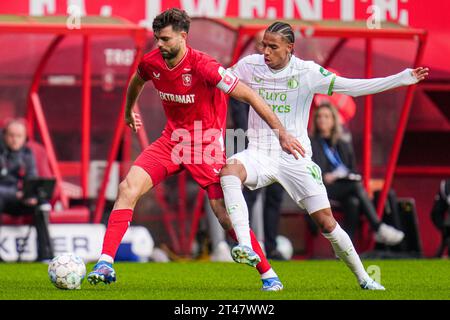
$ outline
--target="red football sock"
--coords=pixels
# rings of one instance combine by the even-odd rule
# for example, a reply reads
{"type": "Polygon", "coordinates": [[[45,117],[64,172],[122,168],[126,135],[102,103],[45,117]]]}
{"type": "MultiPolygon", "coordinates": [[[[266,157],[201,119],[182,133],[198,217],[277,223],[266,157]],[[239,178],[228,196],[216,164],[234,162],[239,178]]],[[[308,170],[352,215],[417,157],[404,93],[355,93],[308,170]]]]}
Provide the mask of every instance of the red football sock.
{"type": "MultiPolygon", "coordinates": [[[[270,270],[272,268],[271,267],[267,259],[264,254],[262,249],[253,231],[250,228],[250,233],[251,239],[252,249],[258,254],[261,259],[261,261],[256,267],[259,273],[262,274],[270,270]]],[[[234,229],[231,229],[228,233],[233,239],[233,240],[237,241],[237,238],[234,229]]]]}
{"type": "Polygon", "coordinates": [[[115,256],[121,241],[132,219],[133,211],[132,209],[120,209],[116,210],[113,210],[110,215],[106,232],[104,238],[103,243],[102,254],[106,254],[114,258],[115,256]]]}

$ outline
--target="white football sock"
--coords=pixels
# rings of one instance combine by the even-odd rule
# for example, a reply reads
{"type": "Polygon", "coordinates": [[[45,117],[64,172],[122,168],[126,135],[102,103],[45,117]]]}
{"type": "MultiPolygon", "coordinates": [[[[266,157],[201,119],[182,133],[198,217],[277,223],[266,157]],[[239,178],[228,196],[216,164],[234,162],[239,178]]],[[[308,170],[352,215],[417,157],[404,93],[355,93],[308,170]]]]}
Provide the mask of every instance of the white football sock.
{"type": "Polygon", "coordinates": [[[225,206],[230,217],[237,238],[240,245],[244,245],[252,248],[251,242],[249,222],[249,217],[248,208],[243,195],[241,186],[241,182],[239,178],[232,175],[224,176],[220,179],[224,195],[225,206]]]}
{"type": "Polygon", "coordinates": [[[337,224],[334,230],[330,233],[322,233],[324,237],[329,240],[336,254],[339,258],[345,262],[345,263],[354,274],[360,284],[365,280],[370,278],[365,269],[347,233],[337,224]]]}
{"type": "Polygon", "coordinates": [[[101,254],[101,255],[98,261],[100,262],[101,261],[105,261],[112,264],[114,263],[114,259],[110,256],[106,254],[101,254]]]}
{"type": "Polygon", "coordinates": [[[266,279],[271,278],[278,277],[274,270],[271,267],[268,271],[260,275],[261,277],[261,279],[266,279]]]}

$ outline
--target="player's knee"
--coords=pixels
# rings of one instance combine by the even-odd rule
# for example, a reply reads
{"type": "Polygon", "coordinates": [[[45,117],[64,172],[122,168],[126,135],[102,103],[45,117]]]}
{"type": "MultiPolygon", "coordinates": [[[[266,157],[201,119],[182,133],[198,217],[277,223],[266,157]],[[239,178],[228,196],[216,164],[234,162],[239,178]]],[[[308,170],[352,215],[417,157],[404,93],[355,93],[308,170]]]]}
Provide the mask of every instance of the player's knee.
{"type": "Polygon", "coordinates": [[[337,223],[332,214],[331,210],[329,209],[325,209],[314,213],[311,216],[316,223],[322,233],[331,233],[335,228],[337,223]]]}
{"type": "Polygon", "coordinates": [[[119,192],[118,196],[121,200],[126,201],[131,203],[135,202],[140,195],[140,188],[134,184],[128,179],[126,177],[119,185],[119,192]]]}
{"type": "Polygon", "coordinates": [[[335,219],[334,219],[332,215],[331,217],[327,217],[327,218],[323,220],[322,224],[318,227],[320,227],[322,233],[331,233],[335,228],[337,223],[335,219]]]}
{"type": "Polygon", "coordinates": [[[246,178],[246,174],[245,170],[242,165],[228,164],[224,167],[223,167],[220,173],[220,179],[222,187],[223,189],[224,187],[224,182],[227,181],[229,182],[225,184],[234,183],[239,184],[240,188],[243,182],[244,182],[246,178]]]}
{"type": "Polygon", "coordinates": [[[227,176],[238,176],[238,172],[237,171],[234,167],[235,166],[229,165],[225,165],[221,170],[219,175],[221,178],[227,176]]]}

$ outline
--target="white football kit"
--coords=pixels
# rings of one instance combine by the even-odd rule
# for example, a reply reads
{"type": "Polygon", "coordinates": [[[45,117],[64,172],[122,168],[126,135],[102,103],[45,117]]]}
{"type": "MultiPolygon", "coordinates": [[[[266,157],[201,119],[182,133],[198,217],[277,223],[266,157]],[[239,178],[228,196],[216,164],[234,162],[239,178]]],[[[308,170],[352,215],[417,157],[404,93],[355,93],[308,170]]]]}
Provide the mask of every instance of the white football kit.
{"type": "Polygon", "coordinates": [[[365,79],[349,79],[337,76],[312,61],[305,61],[293,56],[287,66],[281,70],[272,70],[264,63],[264,56],[255,54],[244,58],[231,68],[238,77],[260,95],[274,111],[287,131],[299,140],[306,152],[306,156],[298,159],[282,150],[278,139],[273,131],[259,115],[251,107],[249,112],[248,133],[249,144],[247,149],[230,157],[227,162],[232,162],[234,158],[243,164],[247,173],[247,178],[244,184],[249,188],[253,190],[278,182],[283,186],[290,196],[301,208],[305,208],[310,214],[322,209],[330,207],[325,187],[322,180],[320,167],[311,160],[312,151],[307,129],[311,104],[315,93],[331,95],[335,92],[355,96],[371,94],[401,86],[413,84],[419,81],[411,74],[411,69],[407,69],[395,75],[383,78],[365,79]]]}

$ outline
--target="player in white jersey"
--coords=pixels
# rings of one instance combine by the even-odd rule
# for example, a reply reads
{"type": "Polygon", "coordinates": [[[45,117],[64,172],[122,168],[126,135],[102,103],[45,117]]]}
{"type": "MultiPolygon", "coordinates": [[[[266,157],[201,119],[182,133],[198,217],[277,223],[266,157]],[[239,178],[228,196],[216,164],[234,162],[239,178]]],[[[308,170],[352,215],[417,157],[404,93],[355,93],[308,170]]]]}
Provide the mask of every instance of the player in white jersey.
{"type": "Polygon", "coordinates": [[[424,79],[428,74],[428,68],[407,69],[395,75],[383,78],[367,79],[349,79],[337,76],[312,61],[303,61],[292,54],[294,42],[294,34],[290,25],[282,22],[276,22],[266,29],[263,42],[264,55],[250,55],[240,60],[232,69],[240,79],[256,91],[273,109],[286,129],[302,143],[303,149],[300,154],[288,154],[281,149],[276,135],[252,109],[250,109],[248,134],[249,144],[247,149],[230,157],[221,172],[221,182],[226,206],[240,244],[232,249],[233,260],[255,266],[259,259],[252,250],[249,233],[248,210],[242,192],[242,184],[251,189],[257,189],[278,181],[297,204],[308,212],[320,229],[324,237],[329,240],[337,256],[344,261],[357,278],[361,288],[372,290],[384,290],[383,286],[369,277],[347,233],[342,229],[333,217],[320,169],[311,159],[312,153],[307,131],[311,103],[315,93],[331,95],[335,92],[355,96],[373,94],[401,86],[412,85],[424,79]]]}

